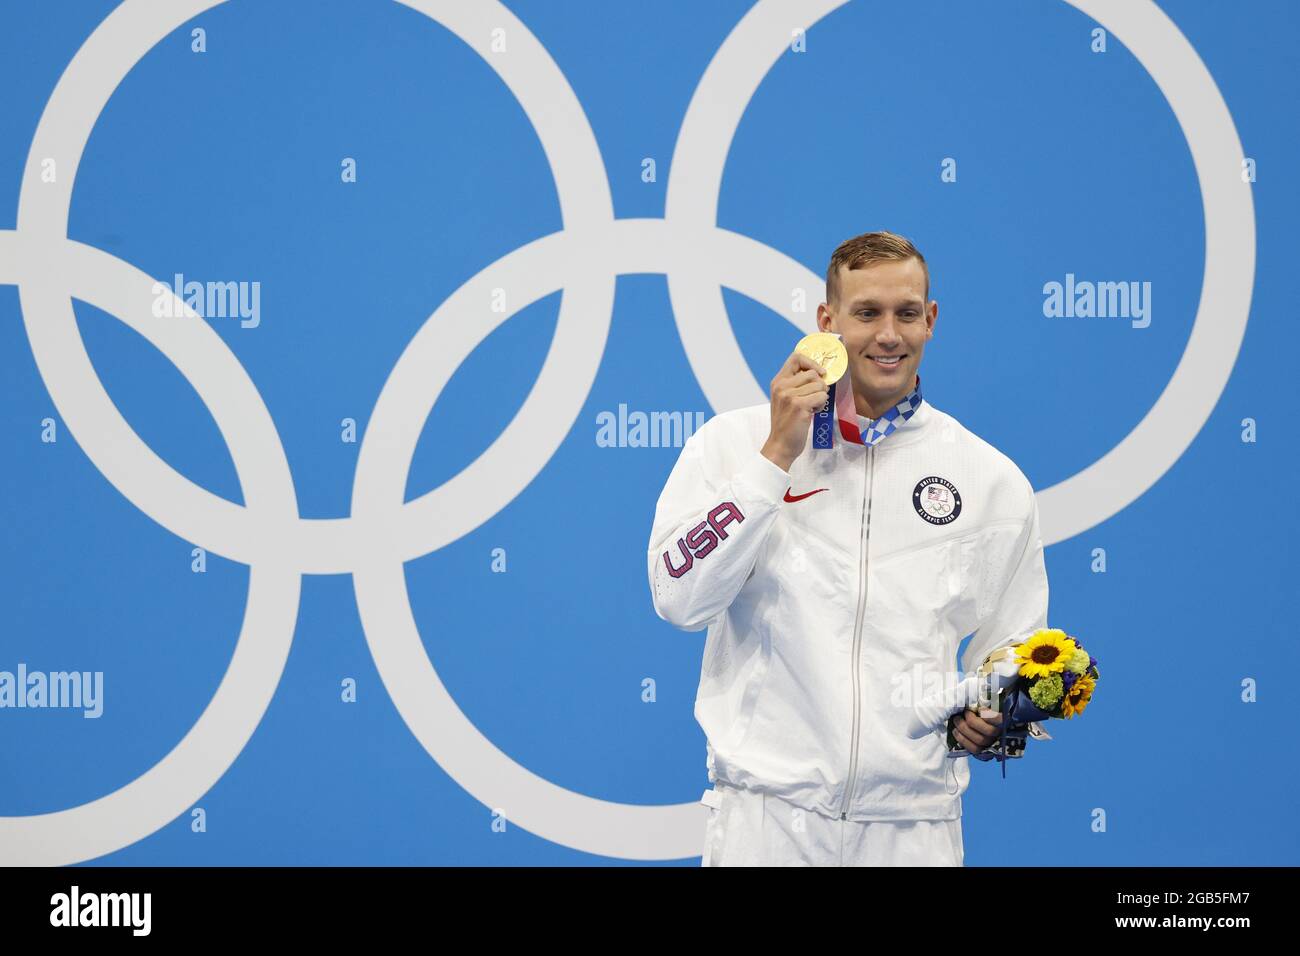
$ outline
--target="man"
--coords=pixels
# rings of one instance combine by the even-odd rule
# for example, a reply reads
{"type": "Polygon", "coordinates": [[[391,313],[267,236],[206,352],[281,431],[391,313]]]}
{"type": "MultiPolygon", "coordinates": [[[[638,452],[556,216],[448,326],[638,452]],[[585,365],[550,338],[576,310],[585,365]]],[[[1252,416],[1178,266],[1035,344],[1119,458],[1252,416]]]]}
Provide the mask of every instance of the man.
{"type": "MultiPolygon", "coordinates": [[[[918,369],[937,317],[925,259],[907,239],[875,231],[845,241],[832,254],[817,328],[840,336],[848,354],[848,371],[829,388],[817,363],[795,351],[771,381],[770,401],[716,415],[688,439],[657,504],[648,551],[649,582],[657,615],[685,631],[707,630],[695,715],[705,732],[710,782],[703,865],[962,865],[961,796],[969,783],[969,761],[945,756],[954,685],[998,647],[1019,642],[1046,624],[1048,591],[1035,497],[1030,483],[1010,459],[922,398],[918,369]],[[958,644],[971,634],[959,674],[952,673],[958,644]]],[[[1001,715],[985,721],[969,708],[951,721],[955,737],[968,752],[980,752],[996,739],[1001,715]]]]}

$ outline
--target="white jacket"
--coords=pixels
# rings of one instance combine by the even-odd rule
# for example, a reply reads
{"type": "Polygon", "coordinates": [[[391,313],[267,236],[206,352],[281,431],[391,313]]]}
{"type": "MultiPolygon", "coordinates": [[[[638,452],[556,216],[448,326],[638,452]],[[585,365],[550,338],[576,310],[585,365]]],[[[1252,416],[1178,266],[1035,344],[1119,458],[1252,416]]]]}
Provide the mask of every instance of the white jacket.
{"type": "Polygon", "coordinates": [[[709,780],[774,795],[812,811],[856,821],[958,818],[969,777],[969,760],[945,758],[946,724],[956,677],[971,674],[993,648],[1020,641],[1047,624],[1048,590],[1036,502],[1030,482],[1011,460],[924,399],[910,418],[874,447],[850,442],[837,433],[832,449],[814,449],[810,438],[788,473],[759,453],[771,428],[767,402],[716,415],[688,438],[658,502],[647,554],[653,607],[661,618],[686,631],[708,628],[694,715],[706,734],[709,780]],[[974,634],[955,675],[956,647],[969,634],[974,634]],[[934,706],[939,675],[947,675],[943,706],[934,706]]]}

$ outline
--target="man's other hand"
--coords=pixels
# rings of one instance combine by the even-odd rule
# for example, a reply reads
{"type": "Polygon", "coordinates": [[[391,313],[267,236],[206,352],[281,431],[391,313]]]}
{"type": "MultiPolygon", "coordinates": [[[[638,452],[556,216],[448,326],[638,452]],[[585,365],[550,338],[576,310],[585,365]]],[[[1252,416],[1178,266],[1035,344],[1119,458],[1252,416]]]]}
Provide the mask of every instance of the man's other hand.
{"type": "Polygon", "coordinates": [[[1004,719],[1001,713],[989,718],[981,718],[976,711],[969,709],[957,714],[953,722],[953,733],[958,742],[971,753],[981,752],[998,739],[1000,727],[1004,719]]]}

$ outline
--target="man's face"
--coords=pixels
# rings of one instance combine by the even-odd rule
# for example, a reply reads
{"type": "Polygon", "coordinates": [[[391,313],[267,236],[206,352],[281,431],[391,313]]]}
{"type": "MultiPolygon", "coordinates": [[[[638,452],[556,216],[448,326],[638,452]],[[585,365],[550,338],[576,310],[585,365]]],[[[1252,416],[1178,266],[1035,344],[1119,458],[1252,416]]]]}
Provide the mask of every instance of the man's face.
{"type": "Polygon", "coordinates": [[[818,310],[818,326],[821,331],[840,333],[849,357],[849,370],[855,392],[871,406],[876,417],[911,390],[923,353],[937,317],[937,302],[925,302],[925,272],[916,258],[900,261],[880,261],[855,270],[839,267],[839,301],[833,306],[823,303],[818,310]]]}

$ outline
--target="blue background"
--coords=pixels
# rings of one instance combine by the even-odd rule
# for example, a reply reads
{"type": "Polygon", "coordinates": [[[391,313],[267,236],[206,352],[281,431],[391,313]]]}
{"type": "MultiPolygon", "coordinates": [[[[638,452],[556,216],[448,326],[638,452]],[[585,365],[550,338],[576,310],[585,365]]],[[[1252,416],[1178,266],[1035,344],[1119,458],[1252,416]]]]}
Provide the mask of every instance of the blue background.
{"type": "MultiPolygon", "coordinates": [[[[1199,184],[1181,129],[1154,81],[1113,35],[1105,55],[1090,52],[1091,20],[1063,2],[889,4],[856,0],[810,29],[806,55],[785,54],[762,82],[737,131],[723,177],[719,224],[774,247],[821,275],[838,241],[880,227],[909,235],[928,258],[940,317],[922,369],[927,399],[1012,456],[1039,490],[1071,476],[1107,452],[1147,413],[1178,363],[1196,311],[1205,257],[1199,184]],[[1041,286],[1070,272],[1082,279],[1151,281],[1154,321],[1043,318],[1041,286]],[[958,182],[939,181],[942,158],[958,159],[958,182]]],[[[284,441],[304,517],[346,516],[358,446],[338,440],[342,417],[365,421],[396,358],[429,314],[468,278],[509,251],[562,227],[554,183],[535,132],[509,90],[476,55],[439,24],[397,3],[261,3],[233,0],[168,35],[124,79],[93,129],[75,185],[69,233],[156,276],[261,281],[261,326],[211,320],[259,388],[284,441]],[[358,183],[340,183],[342,157],[358,159],[358,183]],[[208,53],[190,52],[192,25],[207,29],[208,53]]],[[[1002,780],[995,764],[975,764],[963,814],[967,864],[1300,864],[1296,750],[1285,709],[1298,663],[1293,621],[1297,387],[1293,299],[1296,129],[1295,5],[1160,0],[1215,76],[1260,179],[1253,187],[1259,251],[1248,331],[1230,382],[1197,440],[1152,489],[1114,518],[1048,549],[1052,624],[1079,634],[1102,663],[1103,681],[1086,719],[1059,726],[1002,780]],[[1258,420],[1258,443],[1240,441],[1242,418],[1258,420]],[[1106,549],[1108,573],[1090,573],[1091,550],[1106,549]],[[1258,680],[1258,703],[1239,700],[1245,677],[1258,680]],[[1090,830],[1095,807],[1106,809],[1106,833],[1090,830]]],[[[607,350],[593,389],[560,450],[522,494],[471,534],[406,566],[416,620],[438,672],[471,721],[514,760],[562,786],[608,800],[655,805],[695,800],[706,784],[703,735],[691,715],[704,635],[677,632],[652,613],[643,564],[653,508],[678,449],[597,447],[596,414],[618,408],[712,412],[679,344],[662,274],[620,277],[607,350]],[[588,529],[579,577],[561,568],[572,526],[588,529]],[[509,573],[490,573],[495,547],[507,549],[509,573]],[[645,676],[657,680],[657,703],[640,700],[645,676]]],[[[207,574],[190,573],[190,544],[151,522],[105,481],[62,426],[57,444],[40,443],[40,419],[57,416],[26,344],[15,286],[0,286],[0,607],[0,669],[105,671],[105,713],[0,709],[0,816],[49,812],[95,799],[138,777],[169,751],[203,711],[230,660],[243,612],[249,570],[209,553],[207,574]]],[[[494,834],[489,812],[443,772],[412,736],[384,691],[364,640],[348,575],[307,576],[285,676],[260,727],[225,776],[201,800],[209,830],[192,834],[188,814],[99,862],[114,864],[608,864],[515,827],[494,834]],[[357,678],[359,702],[339,702],[342,678],[357,678]]],[[[678,125],[700,76],[749,3],[510,1],[566,75],[593,126],[619,217],[660,217],[678,125]],[[657,159],[658,182],[641,181],[645,156],[657,159]]],[[[203,402],[159,352],[112,317],[78,302],[78,322],[97,370],[124,417],[169,464],[216,494],[242,501],[231,459],[203,402]]],[[[0,7],[0,228],[14,228],[20,180],[38,118],[61,72],[113,3],[61,1],[0,7]]],[[[458,473],[489,445],[476,378],[462,368],[441,396],[421,437],[407,492],[414,498],[458,473]]],[[[513,315],[482,346],[515,403],[529,392],[556,326],[558,292],[513,315]]],[[[729,289],[728,312],[756,379],[767,382],[793,344],[788,322],[729,289]]]]}

